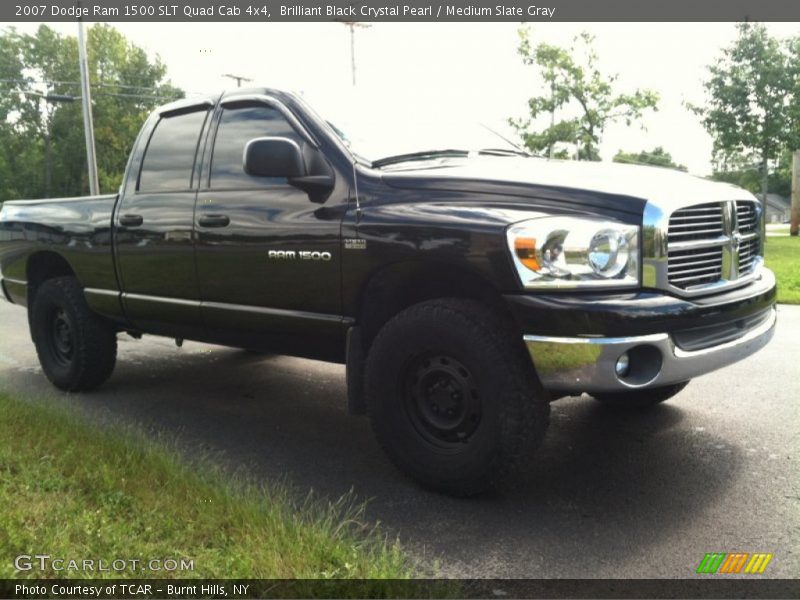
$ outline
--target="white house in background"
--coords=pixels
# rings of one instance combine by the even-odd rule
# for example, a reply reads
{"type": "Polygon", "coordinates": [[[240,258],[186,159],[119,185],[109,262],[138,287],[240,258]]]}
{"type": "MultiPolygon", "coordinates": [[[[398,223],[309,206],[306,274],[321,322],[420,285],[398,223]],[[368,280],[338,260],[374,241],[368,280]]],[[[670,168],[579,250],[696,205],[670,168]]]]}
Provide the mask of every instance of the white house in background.
{"type": "Polygon", "coordinates": [[[789,221],[790,217],[790,208],[791,204],[789,198],[775,194],[767,194],[767,206],[766,223],[784,223],[789,221]]]}

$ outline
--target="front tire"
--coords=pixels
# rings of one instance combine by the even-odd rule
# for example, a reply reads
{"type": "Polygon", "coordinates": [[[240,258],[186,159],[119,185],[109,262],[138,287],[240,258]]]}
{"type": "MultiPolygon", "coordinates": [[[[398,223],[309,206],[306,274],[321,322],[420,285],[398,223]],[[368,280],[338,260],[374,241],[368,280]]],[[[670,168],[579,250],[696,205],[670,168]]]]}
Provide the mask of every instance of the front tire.
{"type": "Polygon", "coordinates": [[[511,476],[523,458],[527,458],[542,439],[548,424],[549,402],[521,345],[515,344],[514,332],[488,308],[475,301],[460,299],[438,299],[417,304],[399,313],[381,329],[370,348],[366,363],[365,386],[368,411],[376,438],[395,465],[427,487],[459,496],[475,495],[511,476]]]}
{"type": "Polygon", "coordinates": [[[688,385],[689,381],[666,386],[647,389],[614,393],[603,393],[593,394],[593,398],[606,405],[621,410],[642,410],[650,408],[667,400],[675,396],[680,392],[688,385]]]}
{"type": "Polygon", "coordinates": [[[47,378],[59,389],[72,392],[90,390],[105,382],[113,371],[116,362],[117,348],[116,332],[112,326],[90,310],[84,297],[82,287],[75,277],[59,277],[44,282],[37,290],[31,310],[31,330],[40,363],[47,378]]]}

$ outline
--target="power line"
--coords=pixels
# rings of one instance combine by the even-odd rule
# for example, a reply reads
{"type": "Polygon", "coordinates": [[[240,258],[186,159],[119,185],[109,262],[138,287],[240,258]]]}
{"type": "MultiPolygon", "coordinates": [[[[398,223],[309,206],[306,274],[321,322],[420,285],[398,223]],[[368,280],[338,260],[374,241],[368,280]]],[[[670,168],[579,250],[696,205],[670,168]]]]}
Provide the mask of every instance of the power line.
{"type": "Polygon", "coordinates": [[[20,94],[36,96],[50,102],[70,102],[80,100],[81,96],[75,96],[62,94],[44,93],[34,90],[19,90],[6,95],[20,94]]]}
{"type": "MultiPolygon", "coordinates": [[[[55,85],[80,86],[80,82],[49,80],[25,79],[0,79],[0,83],[38,84],[55,85]]],[[[93,83],[89,85],[93,88],[114,88],[149,91],[161,91],[159,87],[133,86],[124,84],[108,83],[93,83]]]]}
{"type": "MultiPolygon", "coordinates": [[[[149,100],[175,100],[180,98],[180,96],[172,96],[152,95],[101,92],[94,94],[94,97],[112,97],[149,100]]],[[[37,96],[45,99],[56,96],[51,94],[44,94],[38,91],[32,90],[19,90],[10,93],[6,93],[6,95],[20,94],[37,96]]],[[[76,96],[69,96],[77,101],[81,99],[80,95],[76,96]]]]}
{"type": "Polygon", "coordinates": [[[131,94],[107,93],[102,92],[94,94],[95,97],[116,97],[120,98],[141,99],[168,100],[173,100],[180,99],[180,96],[169,96],[149,95],[131,94]]]}
{"type": "MultiPolygon", "coordinates": [[[[143,92],[154,92],[154,94],[138,93],[116,93],[108,91],[101,91],[95,94],[96,96],[151,100],[173,100],[178,99],[182,96],[176,95],[165,95],[161,93],[163,90],[159,88],[139,86],[130,86],[122,84],[96,83],[98,84],[90,84],[92,88],[106,90],[117,88],[122,89],[139,90],[143,92]]],[[[80,86],[79,82],[60,81],[52,80],[18,79],[0,79],[0,83],[5,83],[24,84],[28,85],[39,83],[46,85],[61,86],[61,85],[74,86],[80,86]]],[[[45,97],[51,94],[35,90],[27,90],[21,89],[12,91],[11,93],[19,93],[27,95],[34,95],[45,97]]],[[[73,96],[77,101],[81,98],[80,94],[73,96]]]]}

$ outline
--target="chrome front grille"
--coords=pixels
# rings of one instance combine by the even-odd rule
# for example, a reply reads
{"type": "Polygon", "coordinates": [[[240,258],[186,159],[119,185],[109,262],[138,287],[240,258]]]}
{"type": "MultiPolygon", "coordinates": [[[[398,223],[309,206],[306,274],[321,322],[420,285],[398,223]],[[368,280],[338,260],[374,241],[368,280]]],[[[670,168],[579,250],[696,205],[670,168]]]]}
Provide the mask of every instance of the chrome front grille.
{"type": "Polygon", "coordinates": [[[684,288],[694,285],[713,283],[721,278],[723,257],[721,248],[698,248],[694,249],[669,251],[668,271],[669,281],[674,285],[684,288]]]}
{"type": "Polygon", "coordinates": [[[736,201],[736,208],[738,228],[739,233],[743,234],[750,233],[758,233],[758,226],[756,204],[750,201],[736,201]]]}
{"type": "Polygon", "coordinates": [[[761,253],[761,244],[758,219],[758,212],[755,203],[750,201],[736,201],[736,226],[739,235],[747,238],[741,240],[739,244],[738,261],[738,271],[740,276],[749,273],[754,269],[758,257],[761,253]]]}
{"type": "Polygon", "coordinates": [[[760,251],[760,241],[757,237],[756,238],[741,242],[739,250],[739,274],[740,276],[751,272],[756,264],[756,260],[760,251]]]}
{"type": "Polygon", "coordinates": [[[718,203],[709,203],[681,209],[673,213],[670,218],[669,225],[668,240],[670,244],[677,244],[710,238],[724,235],[723,214],[722,205],[718,203]]]}
{"type": "Polygon", "coordinates": [[[760,231],[761,208],[757,202],[749,200],[687,204],[669,213],[651,202],[646,206],[643,227],[645,238],[643,260],[643,281],[645,286],[670,289],[677,293],[690,296],[720,290],[743,283],[755,275],[762,261],[760,231]]]}

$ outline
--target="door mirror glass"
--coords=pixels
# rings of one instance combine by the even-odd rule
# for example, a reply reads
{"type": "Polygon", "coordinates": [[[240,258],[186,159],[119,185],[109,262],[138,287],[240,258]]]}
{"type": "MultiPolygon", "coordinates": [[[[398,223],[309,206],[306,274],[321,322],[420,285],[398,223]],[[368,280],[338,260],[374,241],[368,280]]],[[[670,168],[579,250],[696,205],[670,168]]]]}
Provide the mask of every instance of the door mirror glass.
{"type": "Polygon", "coordinates": [[[305,165],[302,153],[297,143],[285,137],[261,137],[249,141],[246,145],[244,153],[244,171],[249,175],[261,177],[271,177],[290,178],[301,177],[305,175],[305,165]]]}

